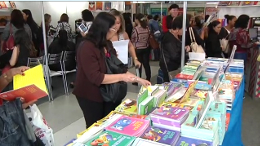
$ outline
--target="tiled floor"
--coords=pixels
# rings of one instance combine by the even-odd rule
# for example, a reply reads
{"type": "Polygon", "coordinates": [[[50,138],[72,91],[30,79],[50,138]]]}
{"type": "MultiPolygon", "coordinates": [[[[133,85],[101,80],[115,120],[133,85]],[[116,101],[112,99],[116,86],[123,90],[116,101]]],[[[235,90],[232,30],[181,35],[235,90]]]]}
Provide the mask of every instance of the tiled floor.
{"type": "MultiPolygon", "coordinates": [[[[85,126],[85,122],[81,111],[79,107],[76,99],[74,95],[66,96],[62,95],[64,94],[62,82],[62,77],[57,77],[53,79],[53,84],[54,88],[53,92],[53,96],[56,97],[53,102],[48,102],[48,98],[41,99],[38,103],[39,104],[39,108],[47,120],[49,124],[54,130],[55,142],[55,146],[62,146],[69,141],[74,138],[76,138],[76,134],[84,130],[85,126]]],[[[243,107],[243,122],[242,133],[243,141],[245,146],[260,146],[260,123],[260,115],[259,117],[260,109],[260,101],[256,100],[252,100],[252,99],[246,96],[243,107]]],[[[158,70],[158,62],[151,62],[152,78],[151,80],[153,84],[156,83],[156,79],[158,70]]],[[[137,93],[139,89],[135,86],[129,84],[127,98],[136,98],[137,93]]],[[[74,75],[69,75],[68,78],[69,81],[73,81],[74,75]]],[[[136,71],[133,69],[129,70],[134,73],[136,71]]]]}

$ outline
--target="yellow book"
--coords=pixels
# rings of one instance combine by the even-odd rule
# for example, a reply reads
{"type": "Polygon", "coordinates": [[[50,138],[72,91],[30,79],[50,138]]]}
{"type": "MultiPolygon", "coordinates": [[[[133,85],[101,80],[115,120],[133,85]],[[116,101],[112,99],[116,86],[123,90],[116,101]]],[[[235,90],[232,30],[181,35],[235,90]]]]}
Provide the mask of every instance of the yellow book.
{"type": "Polygon", "coordinates": [[[114,110],[119,113],[128,115],[129,114],[137,114],[137,104],[136,100],[128,99],[125,100],[114,110]]]}
{"type": "Polygon", "coordinates": [[[24,76],[20,75],[18,75],[14,76],[13,81],[13,86],[14,90],[17,89],[18,89],[32,85],[34,85],[40,89],[48,94],[48,93],[45,82],[44,77],[44,73],[42,64],[32,68],[24,72],[24,76]]]}

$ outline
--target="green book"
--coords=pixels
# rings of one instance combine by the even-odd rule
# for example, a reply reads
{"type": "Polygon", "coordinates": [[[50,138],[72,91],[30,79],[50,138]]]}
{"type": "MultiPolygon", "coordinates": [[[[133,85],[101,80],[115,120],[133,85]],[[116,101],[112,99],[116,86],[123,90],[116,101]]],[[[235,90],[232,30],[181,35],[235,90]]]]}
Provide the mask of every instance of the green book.
{"type": "Polygon", "coordinates": [[[84,144],[87,146],[96,146],[100,145],[113,146],[130,146],[133,142],[135,139],[135,137],[131,137],[131,136],[124,135],[109,131],[105,131],[103,132],[89,140],[87,143],[84,144]]]}
{"type": "Polygon", "coordinates": [[[140,103],[139,107],[137,108],[139,108],[138,113],[140,115],[145,115],[151,111],[154,107],[154,97],[150,96],[151,97],[148,97],[140,103]]]}

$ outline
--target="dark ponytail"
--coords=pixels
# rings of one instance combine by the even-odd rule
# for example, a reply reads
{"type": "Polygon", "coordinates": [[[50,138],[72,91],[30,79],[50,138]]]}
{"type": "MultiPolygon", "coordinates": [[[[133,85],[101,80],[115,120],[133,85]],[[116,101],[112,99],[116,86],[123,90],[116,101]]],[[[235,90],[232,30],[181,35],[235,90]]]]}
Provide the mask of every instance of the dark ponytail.
{"type": "Polygon", "coordinates": [[[146,19],[145,15],[138,13],[140,14],[137,14],[135,18],[139,21],[142,28],[147,28],[148,26],[147,21],[147,17],[146,19]]]}

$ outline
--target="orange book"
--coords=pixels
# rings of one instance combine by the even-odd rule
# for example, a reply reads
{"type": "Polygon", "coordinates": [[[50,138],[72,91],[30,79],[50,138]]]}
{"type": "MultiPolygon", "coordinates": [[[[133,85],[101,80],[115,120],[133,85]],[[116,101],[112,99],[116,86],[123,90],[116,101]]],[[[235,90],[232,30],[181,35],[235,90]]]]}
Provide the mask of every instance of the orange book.
{"type": "Polygon", "coordinates": [[[39,99],[48,95],[47,93],[36,86],[34,85],[30,85],[28,86],[14,90],[9,91],[2,93],[0,93],[0,98],[5,100],[10,101],[14,100],[18,97],[23,97],[26,103],[27,102],[28,102],[39,99]]]}

